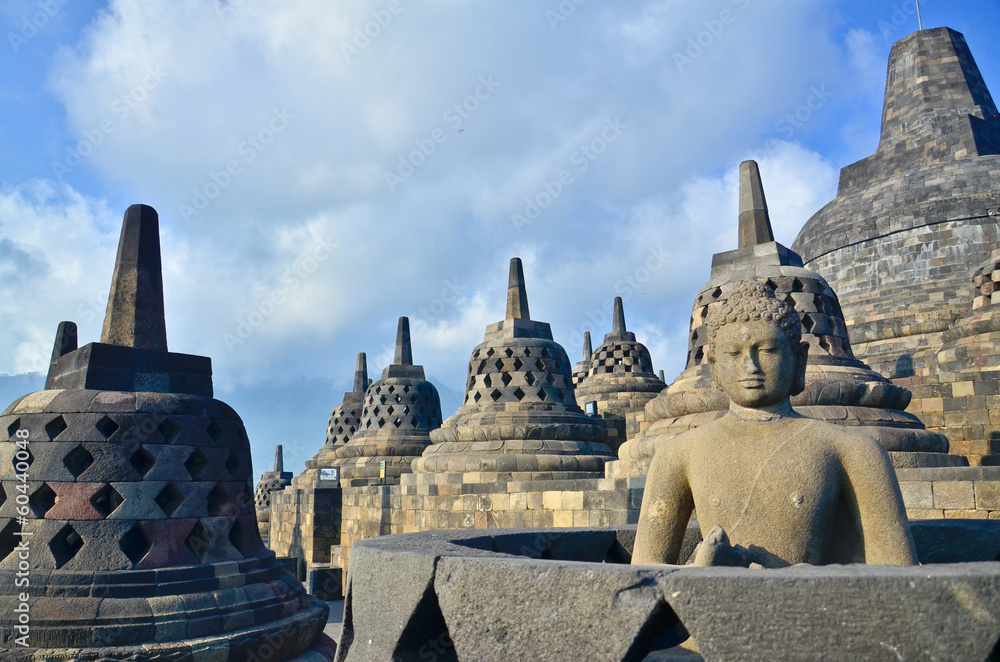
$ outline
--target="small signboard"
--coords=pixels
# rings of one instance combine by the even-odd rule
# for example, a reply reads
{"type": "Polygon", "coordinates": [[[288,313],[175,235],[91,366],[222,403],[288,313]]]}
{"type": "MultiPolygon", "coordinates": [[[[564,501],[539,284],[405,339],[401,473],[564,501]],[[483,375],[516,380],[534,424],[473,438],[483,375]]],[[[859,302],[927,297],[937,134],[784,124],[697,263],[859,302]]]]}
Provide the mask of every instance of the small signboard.
{"type": "Polygon", "coordinates": [[[379,468],[379,478],[383,480],[386,476],[386,461],[380,461],[379,468]]]}
{"type": "Polygon", "coordinates": [[[319,474],[319,479],[322,481],[339,481],[339,467],[329,467],[327,468],[320,468],[319,474]]]}
{"type": "Polygon", "coordinates": [[[594,401],[585,403],[585,413],[590,416],[596,416],[597,412],[596,401],[594,401]]]}

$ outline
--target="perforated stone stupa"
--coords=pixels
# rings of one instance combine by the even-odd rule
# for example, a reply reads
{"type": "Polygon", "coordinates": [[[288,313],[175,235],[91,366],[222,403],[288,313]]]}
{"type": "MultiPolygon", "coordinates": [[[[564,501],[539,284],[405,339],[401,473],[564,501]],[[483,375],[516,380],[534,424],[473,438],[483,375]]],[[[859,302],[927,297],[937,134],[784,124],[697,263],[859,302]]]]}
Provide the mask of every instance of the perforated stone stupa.
{"type": "Polygon", "coordinates": [[[572,383],[574,388],[578,388],[587,375],[590,369],[590,365],[593,355],[591,335],[588,330],[584,335],[583,359],[574,366],[572,376],[572,383]]]}
{"type": "Polygon", "coordinates": [[[334,465],[341,468],[341,486],[359,485],[380,480],[381,463],[385,462],[384,480],[398,481],[399,475],[410,472],[410,465],[430,444],[430,433],[441,425],[442,418],[440,401],[437,389],[426,379],[423,367],[413,364],[408,317],[400,317],[398,323],[394,362],[384,369],[381,379],[372,383],[366,391],[359,430],[349,441],[334,451],[334,465]]]}
{"type": "Polygon", "coordinates": [[[256,516],[261,537],[266,540],[269,534],[271,499],[272,492],[281,490],[292,483],[292,473],[283,471],[283,450],[282,445],[278,444],[275,450],[274,470],[270,472],[264,472],[258,482],[254,496],[256,516]]]}
{"type": "Polygon", "coordinates": [[[667,385],[653,372],[652,362],[648,349],[636,339],[635,334],[626,329],[622,297],[616,297],[614,302],[613,323],[612,331],[605,335],[603,344],[593,353],[587,376],[576,390],[576,398],[580,404],[595,402],[597,413],[623,417],[630,412],[639,411],[667,385]]]}
{"type": "Polygon", "coordinates": [[[968,309],[968,276],[1000,242],[1000,116],[963,36],[947,27],[915,32],[893,44],[889,59],[880,140],[875,154],[842,169],[837,197],[809,219],[792,245],[808,266],[823,275],[839,293],[853,348],[866,363],[886,376],[904,378],[917,374],[943,343],[942,334],[968,309]]]}
{"type": "Polygon", "coordinates": [[[477,474],[485,482],[509,480],[514,473],[522,481],[561,477],[588,478],[602,475],[604,465],[613,455],[606,443],[607,429],[600,420],[587,417],[577,404],[574,396],[570,363],[564,348],[554,341],[549,324],[531,320],[520,258],[513,258],[510,264],[506,318],[487,327],[484,341],[474,349],[469,365],[466,394],[460,409],[431,434],[433,443],[413,465],[414,474],[451,473],[477,474]]]}
{"type": "Polygon", "coordinates": [[[798,255],[774,240],[757,163],[748,160],[740,166],[739,249],[714,255],[710,281],[699,290],[694,303],[686,368],[669,387],[645,406],[647,426],[618,450],[629,475],[644,475],[657,443],[686,430],[716,419],[728,410],[728,398],[714,385],[706,354],[708,313],[727,299],[744,278],[757,278],[766,282],[799,312],[802,322],[802,339],[810,343],[805,390],[792,398],[792,403],[801,414],[842,425],[860,426],[887,449],[897,467],[966,465],[965,458],[948,454],[948,438],[927,430],[917,417],[904,411],[910,400],[910,392],[871,370],[854,356],[836,293],[819,274],[804,268],[798,255]]]}
{"type": "Polygon", "coordinates": [[[0,653],[4,659],[103,660],[197,659],[199,655],[234,662],[245,661],[269,640],[272,660],[287,660],[309,648],[327,620],[327,607],[309,596],[264,547],[258,533],[254,509],[249,442],[240,417],[228,405],[212,398],[211,359],[167,351],[157,215],[150,206],[132,205],[125,215],[101,342],[78,347],[74,323],[60,324],[45,390],[19,398],[0,415],[0,424],[10,438],[0,448],[0,613],[0,648],[9,647],[19,593],[29,593],[31,649],[0,653]],[[18,452],[26,456],[30,516],[21,524],[16,518],[18,452]],[[15,585],[15,574],[24,562],[30,567],[30,588],[15,585]],[[13,550],[25,534],[31,548],[28,560],[13,550]],[[27,436],[27,449],[19,449],[15,441],[27,436]]]}
{"type": "Polygon", "coordinates": [[[360,428],[365,394],[370,383],[368,376],[366,354],[362,351],[357,357],[354,381],[352,391],[345,393],[341,404],[332,409],[328,424],[325,443],[311,459],[306,461],[306,471],[293,479],[292,484],[296,486],[314,485],[320,480],[320,469],[334,466],[336,450],[350,441],[360,428]]]}

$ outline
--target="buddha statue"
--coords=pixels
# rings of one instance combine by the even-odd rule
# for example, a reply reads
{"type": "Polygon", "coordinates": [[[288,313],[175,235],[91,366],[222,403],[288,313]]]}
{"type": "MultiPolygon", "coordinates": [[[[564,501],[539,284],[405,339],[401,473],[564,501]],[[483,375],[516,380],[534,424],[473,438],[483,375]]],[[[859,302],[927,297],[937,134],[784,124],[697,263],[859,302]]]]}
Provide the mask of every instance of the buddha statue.
{"type": "Polygon", "coordinates": [[[793,411],[789,398],[803,390],[809,344],[801,340],[800,317],[791,305],[776,298],[771,287],[755,279],[748,279],[708,317],[709,361],[714,380],[731,401],[727,415],[676,436],[659,446],[652,460],[642,503],[632,559],[632,564],[677,564],[687,524],[694,510],[704,539],[693,555],[694,564],[774,568],[796,564],[856,563],[910,565],[917,562],[899,487],[889,457],[879,442],[858,431],[804,416],[793,411]]]}

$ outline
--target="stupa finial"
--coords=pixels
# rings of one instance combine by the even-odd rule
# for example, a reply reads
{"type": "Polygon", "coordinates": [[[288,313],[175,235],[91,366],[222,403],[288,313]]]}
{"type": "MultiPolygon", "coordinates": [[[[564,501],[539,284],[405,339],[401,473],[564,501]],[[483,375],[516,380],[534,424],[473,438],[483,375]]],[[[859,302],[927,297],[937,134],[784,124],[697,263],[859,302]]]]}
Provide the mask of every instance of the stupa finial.
{"type": "Polygon", "coordinates": [[[103,343],[156,351],[167,352],[160,249],[157,212],[150,206],[137,204],[129,207],[125,213],[101,341],[103,343]]]}
{"type": "Polygon", "coordinates": [[[353,390],[354,393],[364,393],[371,382],[368,377],[366,354],[364,352],[360,352],[357,357],[356,368],[353,390]]]}
{"type": "Polygon", "coordinates": [[[508,290],[506,319],[519,319],[530,320],[528,303],[521,259],[516,257],[511,259],[508,284],[508,290]]]}
{"type": "Polygon", "coordinates": [[[409,323],[408,317],[403,316],[399,318],[397,330],[394,363],[396,365],[413,365],[409,323]]]}
{"type": "Polygon", "coordinates": [[[283,448],[281,444],[276,446],[275,454],[274,467],[274,473],[283,473],[283,448]]]}
{"type": "Polygon", "coordinates": [[[773,235],[763,188],[757,163],[751,159],[740,163],[739,180],[739,249],[775,241],[773,235]]]}
{"type": "Polygon", "coordinates": [[[612,334],[620,336],[627,331],[625,321],[623,309],[623,301],[620,296],[615,298],[614,303],[613,321],[612,334]]]}
{"type": "Polygon", "coordinates": [[[591,335],[589,331],[588,331],[584,333],[583,361],[588,364],[591,361],[593,352],[592,347],[591,335]]]}

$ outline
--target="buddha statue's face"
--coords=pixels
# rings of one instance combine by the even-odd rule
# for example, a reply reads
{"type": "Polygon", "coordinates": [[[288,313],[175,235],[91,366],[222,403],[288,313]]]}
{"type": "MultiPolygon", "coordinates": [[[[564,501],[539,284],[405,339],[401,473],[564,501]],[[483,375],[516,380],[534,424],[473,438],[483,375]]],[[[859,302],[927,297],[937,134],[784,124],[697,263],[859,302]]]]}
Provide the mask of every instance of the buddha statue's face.
{"type": "Polygon", "coordinates": [[[757,408],[766,407],[780,403],[794,393],[801,391],[797,384],[803,384],[808,343],[801,343],[796,348],[781,328],[771,320],[729,323],[718,329],[709,353],[710,363],[715,381],[734,403],[742,407],[757,408]]]}

